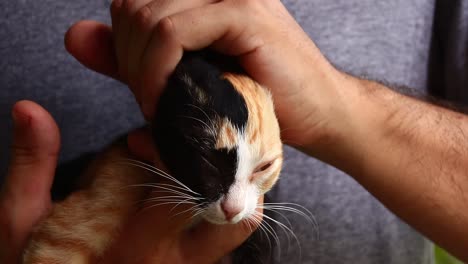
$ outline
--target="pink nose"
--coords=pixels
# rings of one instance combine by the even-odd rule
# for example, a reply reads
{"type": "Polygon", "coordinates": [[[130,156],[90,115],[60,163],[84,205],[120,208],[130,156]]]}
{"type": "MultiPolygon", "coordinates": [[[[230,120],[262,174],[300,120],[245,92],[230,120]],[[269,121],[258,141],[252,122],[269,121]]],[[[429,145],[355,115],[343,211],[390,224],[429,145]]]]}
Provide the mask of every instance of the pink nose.
{"type": "Polygon", "coordinates": [[[242,208],[239,206],[234,205],[226,202],[227,201],[223,201],[221,204],[221,208],[224,213],[225,217],[227,221],[230,221],[242,211],[242,208]]]}

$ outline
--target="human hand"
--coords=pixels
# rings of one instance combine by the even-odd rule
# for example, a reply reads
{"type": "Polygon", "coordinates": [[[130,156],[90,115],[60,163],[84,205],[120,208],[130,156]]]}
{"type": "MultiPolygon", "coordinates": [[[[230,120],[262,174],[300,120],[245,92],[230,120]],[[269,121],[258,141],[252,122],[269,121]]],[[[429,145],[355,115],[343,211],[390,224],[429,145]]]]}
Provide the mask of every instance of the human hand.
{"type": "MultiPolygon", "coordinates": [[[[15,127],[12,148],[12,157],[6,181],[0,194],[0,263],[16,263],[20,260],[22,252],[26,244],[33,227],[47,215],[53,205],[50,198],[50,190],[55,172],[60,142],[60,136],[58,128],[55,122],[48,112],[38,105],[29,101],[21,101],[16,104],[13,109],[15,127]]],[[[169,216],[177,212],[170,206],[159,206],[151,210],[145,210],[132,218],[123,230],[122,235],[110,249],[104,259],[104,263],[135,263],[136,259],[144,263],[213,263],[242,243],[251,234],[252,222],[250,227],[244,224],[215,227],[207,223],[203,223],[192,229],[187,229],[188,214],[183,214],[175,218],[169,216]],[[216,244],[216,250],[212,249],[216,244]]],[[[147,158],[154,158],[155,152],[146,152],[147,158]]]]}
{"type": "Polygon", "coordinates": [[[209,47],[225,54],[237,57],[240,63],[251,77],[272,91],[284,141],[299,148],[326,138],[334,128],[335,121],[343,116],[334,105],[339,105],[343,97],[337,87],[345,78],[326,61],[314,44],[290,15],[280,1],[190,0],[181,1],[149,0],[126,1],[116,0],[112,5],[113,32],[109,27],[89,21],[81,22],[72,27],[67,36],[67,49],[82,63],[93,69],[128,83],[140,104],[145,115],[149,119],[154,112],[156,103],[167,79],[180,59],[184,50],[191,50],[209,47]],[[115,48],[116,52],[115,56],[110,53],[115,48]],[[87,41],[77,41],[86,37],[87,41]],[[88,43],[92,35],[95,39],[88,43]],[[111,43],[115,36],[115,46],[111,43]]]}
{"type": "Polygon", "coordinates": [[[130,85],[146,117],[150,118],[154,112],[156,103],[168,77],[176,66],[185,50],[195,50],[208,47],[225,54],[237,57],[240,64],[252,78],[271,90],[275,101],[275,106],[285,140],[299,145],[309,143],[323,131],[330,113],[324,113],[324,107],[329,107],[336,96],[329,95],[336,92],[331,88],[339,75],[326,61],[314,44],[290,15],[280,1],[193,0],[179,1],[151,0],[125,1],[115,0],[111,8],[119,75],[130,85]]]}
{"type": "Polygon", "coordinates": [[[0,196],[0,263],[17,263],[20,257],[23,248],[34,225],[49,212],[51,207],[50,190],[56,166],[60,142],[60,137],[58,127],[50,115],[41,107],[34,103],[27,101],[20,101],[13,106],[14,132],[14,138],[12,146],[12,154],[8,172],[0,196]]]}

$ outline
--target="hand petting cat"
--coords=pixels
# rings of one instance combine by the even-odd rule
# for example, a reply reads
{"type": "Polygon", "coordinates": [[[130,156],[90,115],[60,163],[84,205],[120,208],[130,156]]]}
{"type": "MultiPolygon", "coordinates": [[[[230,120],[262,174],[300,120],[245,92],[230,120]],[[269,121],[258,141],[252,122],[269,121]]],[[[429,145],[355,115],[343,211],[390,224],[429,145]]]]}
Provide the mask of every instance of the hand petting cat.
{"type": "Polygon", "coordinates": [[[147,118],[151,117],[154,113],[159,95],[168,77],[179,61],[184,50],[194,50],[208,47],[225,54],[237,57],[240,64],[252,78],[272,91],[276,110],[282,130],[282,139],[294,146],[302,147],[328,134],[328,118],[318,106],[330,105],[337,102],[328,102],[326,98],[335,98],[336,90],[330,88],[343,76],[330,65],[310,39],[287,11],[280,1],[196,0],[173,1],[169,0],[136,0],[132,1],[116,0],[111,5],[112,28],[94,21],[82,21],[74,25],[67,34],[66,45],[69,51],[81,62],[90,68],[128,83],[147,118]],[[115,50],[115,57],[110,51],[115,50]]]}
{"type": "Polygon", "coordinates": [[[253,79],[271,90],[284,141],[350,174],[391,210],[425,235],[463,259],[468,259],[465,246],[468,242],[465,192],[453,191],[468,189],[466,174],[468,167],[464,131],[468,130],[468,117],[401,95],[378,83],[353,77],[337,70],[326,60],[312,41],[293,19],[279,0],[114,0],[111,9],[113,29],[97,22],[83,21],[75,24],[67,34],[66,47],[81,62],[92,69],[126,82],[134,93],[146,117],[150,118],[154,113],[162,87],[182,56],[183,51],[208,47],[225,54],[237,57],[240,64],[253,79]],[[445,210],[433,210],[435,204],[445,210]]]}

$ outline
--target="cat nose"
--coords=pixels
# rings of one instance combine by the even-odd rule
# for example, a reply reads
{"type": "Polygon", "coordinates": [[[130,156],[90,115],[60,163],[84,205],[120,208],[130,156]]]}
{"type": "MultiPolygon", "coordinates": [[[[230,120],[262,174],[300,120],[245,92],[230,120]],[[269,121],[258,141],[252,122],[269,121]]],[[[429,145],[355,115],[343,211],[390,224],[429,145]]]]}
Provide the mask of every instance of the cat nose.
{"type": "Polygon", "coordinates": [[[228,222],[232,220],[235,217],[241,212],[243,208],[240,206],[229,203],[225,201],[224,200],[221,204],[221,208],[224,213],[225,217],[228,222]]]}

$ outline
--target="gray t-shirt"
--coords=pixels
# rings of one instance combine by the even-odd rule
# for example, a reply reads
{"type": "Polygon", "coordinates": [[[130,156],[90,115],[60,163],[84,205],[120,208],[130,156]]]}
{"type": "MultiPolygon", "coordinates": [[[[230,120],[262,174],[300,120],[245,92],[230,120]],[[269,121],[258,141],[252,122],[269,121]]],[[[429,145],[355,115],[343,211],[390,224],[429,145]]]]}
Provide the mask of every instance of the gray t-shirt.
{"type": "MultiPolygon", "coordinates": [[[[0,2],[0,121],[0,173],[5,171],[12,126],[9,113],[12,105],[18,100],[27,98],[38,102],[50,111],[60,126],[62,137],[61,161],[76,158],[85,152],[99,150],[119,136],[144,123],[137,106],[129,91],[120,83],[87,70],[67,54],[63,46],[63,35],[72,23],[81,19],[94,19],[108,22],[108,1],[4,0],[0,2]]],[[[424,91],[428,88],[451,99],[468,102],[468,91],[463,89],[466,85],[466,71],[468,27],[467,1],[404,0],[387,1],[379,0],[285,0],[284,3],[329,60],[340,69],[353,74],[401,86],[411,87],[424,91]]],[[[275,200],[298,203],[308,208],[315,216],[319,225],[320,239],[316,240],[316,234],[311,224],[299,217],[291,216],[291,222],[302,247],[302,263],[432,263],[431,244],[391,213],[350,177],[331,167],[286,146],[286,161],[279,185],[273,192],[275,200]]],[[[283,254],[279,263],[297,263],[298,247],[292,242],[290,252],[286,253],[287,239],[281,234],[283,254]]]]}

